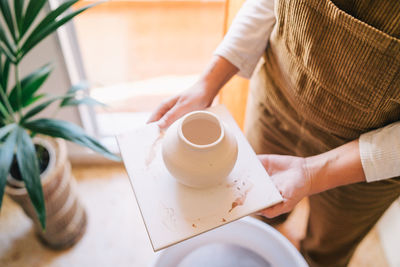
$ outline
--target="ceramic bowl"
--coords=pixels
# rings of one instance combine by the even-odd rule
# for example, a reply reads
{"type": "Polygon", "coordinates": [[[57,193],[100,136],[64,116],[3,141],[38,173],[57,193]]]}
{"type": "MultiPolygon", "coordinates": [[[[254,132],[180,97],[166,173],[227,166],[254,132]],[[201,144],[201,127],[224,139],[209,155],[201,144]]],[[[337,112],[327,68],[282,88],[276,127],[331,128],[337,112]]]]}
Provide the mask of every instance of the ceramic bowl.
{"type": "Polygon", "coordinates": [[[166,132],[162,145],[162,155],[165,165],[170,173],[181,183],[188,186],[198,188],[205,188],[217,185],[223,182],[232,170],[236,162],[238,152],[238,148],[236,138],[225,124],[213,113],[206,111],[195,111],[186,115],[171,125],[166,132]]]}

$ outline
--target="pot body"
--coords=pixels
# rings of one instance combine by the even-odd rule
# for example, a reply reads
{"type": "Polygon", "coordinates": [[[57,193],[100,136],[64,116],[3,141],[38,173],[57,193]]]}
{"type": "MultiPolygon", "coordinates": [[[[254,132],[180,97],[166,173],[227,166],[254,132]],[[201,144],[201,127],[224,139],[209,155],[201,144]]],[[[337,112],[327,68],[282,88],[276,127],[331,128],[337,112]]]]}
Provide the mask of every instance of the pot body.
{"type": "Polygon", "coordinates": [[[162,155],[165,165],[170,173],[181,183],[190,187],[201,188],[211,187],[219,184],[225,180],[233,168],[236,162],[238,152],[238,148],[236,138],[225,124],[214,114],[206,111],[196,111],[188,114],[171,125],[166,132],[162,145],[162,155]]]}
{"type": "Polygon", "coordinates": [[[67,152],[65,140],[41,137],[38,141],[35,137],[34,142],[43,145],[50,153],[50,161],[48,167],[41,175],[41,180],[45,202],[46,216],[46,232],[42,231],[41,227],[34,208],[25,187],[18,186],[9,180],[6,189],[6,193],[23,208],[24,212],[32,219],[37,234],[42,242],[51,248],[56,249],[64,249],[70,247],[80,240],[85,231],[87,223],[86,211],[80,202],[77,195],[75,181],[71,173],[71,165],[67,158],[67,152]]]}

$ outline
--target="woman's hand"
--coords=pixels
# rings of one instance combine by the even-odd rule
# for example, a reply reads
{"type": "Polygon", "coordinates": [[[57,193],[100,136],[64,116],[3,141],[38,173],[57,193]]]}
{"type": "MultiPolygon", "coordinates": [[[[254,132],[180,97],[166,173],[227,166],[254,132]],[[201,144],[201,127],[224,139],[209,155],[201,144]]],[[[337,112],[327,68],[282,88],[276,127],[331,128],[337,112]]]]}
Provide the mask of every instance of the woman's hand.
{"type": "Polygon", "coordinates": [[[300,200],[309,195],[311,191],[311,182],[306,165],[306,159],[299,157],[275,155],[259,155],[258,157],[269,174],[275,185],[283,197],[283,202],[266,209],[259,212],[268,218],[272,218],[292,210],[300,200]]]}
{"type": "Polygon", "coordinates": [[[283,197],[283,202],[261,211],[264,216],[271,218],[287,212],[291,211],[300,200],[307,196],[325,191],[340,186],[365,181],[365,176],[361,162],[359,148],[359,141],[357,139],[324,153],[314,156],[305,158],[289,156],[273,155],[259,155],[259,158],[267,171],[270,175],[272,180],[283,197]]]}
{"type": "Polygon", "coordinates": [[[210,106],[215,96],[211,93],[207,91],[203,82],[199,82],[181,94],[173,97],[162,103],[161,103],[153,113],[147,123],[156,122],[160,128],[166,128],[176,120],[185,114],[195,110],[200,110],[206,108],[210,106]]]}
{"type": "Polygon", "coordinates": [[[219,56],[214,56],[209,65],[201,76],[198,82],[190,88],[181,94],[169,99],[161,104],[153,113],[147,123],[156,122],[160,128],[166,128],[176,120],[185,114],[192,111],[206,108],[210,106],[213,100],[225,83],[234,75],[238,72],[238,68],[224,58],[219,56]]]}

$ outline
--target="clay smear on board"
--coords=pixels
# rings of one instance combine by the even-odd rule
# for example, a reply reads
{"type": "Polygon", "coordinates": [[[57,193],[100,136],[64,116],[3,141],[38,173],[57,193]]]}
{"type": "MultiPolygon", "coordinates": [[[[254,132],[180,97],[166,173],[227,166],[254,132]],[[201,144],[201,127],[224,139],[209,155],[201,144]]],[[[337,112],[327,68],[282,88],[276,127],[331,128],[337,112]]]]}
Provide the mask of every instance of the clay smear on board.
{"type": "MultiPolygon", "coordinates": [[[[235,188],[239,191],[241,191],[239,195],[232,203],[231,209],[228,211],[230,212],[235,208],[238,206],[244,205],[245,202],[248,194],[252,189],[253,185],[252,183],[247,182],[247,189],[245,190],[241,190],[241,187],[239,187],[235,188]]],[[[241,186],[246,187],[246,183],[245,181],[241,181],[241,186]]],[[[238,182],[236,179],[233,183],[238,184],[238,182]]]]}
{"type": "Polygon", "coordinates": [[[165,130],[161,130],[160,128],[159,133],[159,135],[155,140],[151,146],[151,147],[145,162],[147,168],[152,163],[156,156],[157,152],[157,148],[160,142],[164,136],[165,134],[165,130]]]}
{"type": "Polygon", "coordinates": [[[162,220],[162,224],[171,231],[176,231],[176,223],[177,219],[176,218],[175,211],[173,208],[169,208],[165,206],[165,205],[161,203],[161,204],[163,208],[162,220]]]}

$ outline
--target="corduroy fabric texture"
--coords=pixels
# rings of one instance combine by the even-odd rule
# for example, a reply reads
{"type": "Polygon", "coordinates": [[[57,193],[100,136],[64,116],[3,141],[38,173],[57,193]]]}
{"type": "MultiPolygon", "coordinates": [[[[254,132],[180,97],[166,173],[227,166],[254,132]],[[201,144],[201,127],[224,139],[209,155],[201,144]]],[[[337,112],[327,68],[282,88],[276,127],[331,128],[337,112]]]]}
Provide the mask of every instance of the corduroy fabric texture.
{"type": "MultiPolygon", "coordinates": [[[[250,84],[250,93],[245,126],[245,132],[256,153],[271,153],[301,156],[309,156],[325,152],[357,138],[364,133],[400,120],[400,18],[400,1],[396,0],[375,1],[365,0],[354,1],[306,0],[282,0],[275,2],[276,24],[269,40],[264,59],[265,63],[253,77],[250,84]]],[[[400,195],[399,178],[368,184],[364,183],[342,187],[311,197],[311,212],[307,236],[302,243],[302,251],[311,266],[346,266],[356,246],[394,199],[400,195]],[[377,203],[372,210],[368,208],[369,203],[377,203]],[[361,215],[363,220],[354,220],[361,215]],[[347,237],[335,239],[341,235],[347,237]],[[328,216],[330,212],[336,216],[328,216]]]]}

